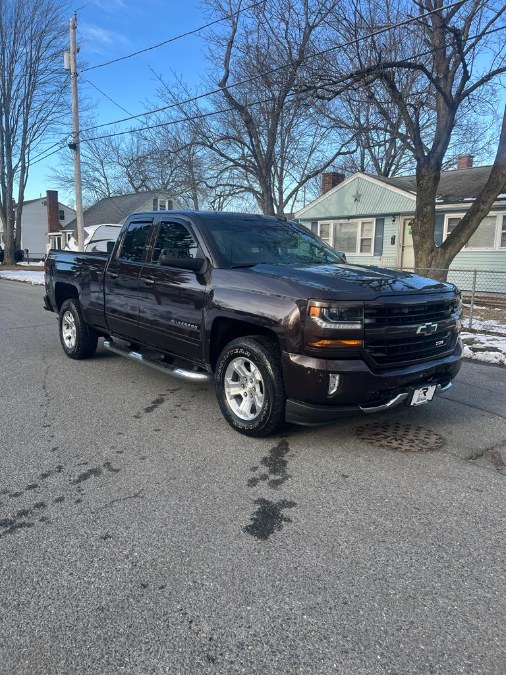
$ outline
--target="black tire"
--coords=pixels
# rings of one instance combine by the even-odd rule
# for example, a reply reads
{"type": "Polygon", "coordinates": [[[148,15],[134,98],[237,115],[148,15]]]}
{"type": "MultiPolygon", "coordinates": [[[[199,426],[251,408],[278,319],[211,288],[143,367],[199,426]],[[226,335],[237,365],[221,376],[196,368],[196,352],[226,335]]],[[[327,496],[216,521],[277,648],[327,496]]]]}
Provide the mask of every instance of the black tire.
{"type": "Polygon", "coordinates": [[[61,344],[65,352],[68,357],[76,360],[88,358],[94,355],[97,348],[98,339],[98,335],[96,331],[85,323],[80,305],[77,299],[70,299],[63,302],[59,315],[59,331],[61,344]],[[71,320],[73,318],[75,329],[75,335],[72,337],[71,320]]]}
{"type": "MultiPolygon", "coordinates": [[[[229,424],[236,430],[243,434],[254,437],[265,437],[280,431],[285,424],[285,405],[286,399],[283,382],[280,354],[279,348],[272,339],[262,336],[248,336],[233,340],[225,346],[218,359],[216,367],[214,380],[216,396],[222,413],[229,424]],[[259,372],[255,376],[259,379],[250,385],[250,390],[255,383],[263,386],[258,387],[264,402],[257,407],[252,402],[254,419],[243,419],[232,409],[232,405],[237,408],[242,396],[247,399],[248,393],[243,391],[229,401],[226,390],[225,377],[228,368],[230,373],[236,363],[240,363],[243,358],[246,364],[253,364],[259,372]]],[[[241,379],[238,375],[237,386],[242,387],[241,379]]],[[[254,397],[250,392],[249,396],[254,397]]]]}

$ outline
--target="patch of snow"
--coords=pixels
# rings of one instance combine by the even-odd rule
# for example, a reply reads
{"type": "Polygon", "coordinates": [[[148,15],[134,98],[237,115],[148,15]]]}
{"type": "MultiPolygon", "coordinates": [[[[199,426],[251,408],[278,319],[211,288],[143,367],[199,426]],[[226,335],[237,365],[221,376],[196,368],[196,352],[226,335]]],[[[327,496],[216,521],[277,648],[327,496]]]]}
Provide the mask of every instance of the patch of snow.
{"type": "Polygon", "coordinates": [[[17,265],[22,266],[44,266],[44,261],[28,262],[25,261],[17,263],[17,265]]]}
{"type": "MultiPolygon", "coordinates": [[[[506,335],[506,323],[500,321],[492,320],[486,319],[488,320],[479,319],[473,317],[472,325],[472,329],[478,331],[484,330],[488,331],[495,332],[506,335]]],[[[470,318],[466,317],[463,322],[464,327],[468,329],[469,323],[469,319],[470,318]]]]}
{"type": "Polygon", "coordinates": [[[19,281],[29,283],[33,285],[44,285],[44,272],[32,271],[0,271],[0,278],[6,279],[14,281],[19,281]]]}
{"type": "Polygon", "coordinates": [[[506,365],[506,335],[487,335],[462,331],[461,336],[464,343],[463,357],[498,365],[506,365]]]}

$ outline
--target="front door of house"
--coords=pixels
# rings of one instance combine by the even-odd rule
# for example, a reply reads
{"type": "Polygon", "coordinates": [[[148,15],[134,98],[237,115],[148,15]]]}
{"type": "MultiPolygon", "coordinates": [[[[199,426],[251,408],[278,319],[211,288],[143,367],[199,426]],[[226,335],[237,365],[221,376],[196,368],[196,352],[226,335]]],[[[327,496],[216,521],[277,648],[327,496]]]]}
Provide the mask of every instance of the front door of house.
{"type": "Polygon", "coordinates": [[[414,251],[412,233],[412,218],[404,218],[402,228],[401,258],[401,268],[414,268],[414,251]]]}

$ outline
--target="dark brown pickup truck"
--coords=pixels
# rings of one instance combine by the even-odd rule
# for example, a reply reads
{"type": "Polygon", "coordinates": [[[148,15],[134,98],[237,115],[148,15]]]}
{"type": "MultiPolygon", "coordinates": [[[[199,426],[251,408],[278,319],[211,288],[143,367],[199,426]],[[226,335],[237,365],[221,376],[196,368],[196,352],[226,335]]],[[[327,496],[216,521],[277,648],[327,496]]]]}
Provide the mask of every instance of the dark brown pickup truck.
{"type": "Polygon", "coordinates": [[[135,213],[128,218],[110,254],[50,251],[46,261],[46,309],[59,313],[60,339],[65,353],[76,360],[94,355],[100,335],[106,348],[188,381],[214,381],[218,402],[227,421],[238,431],[253,436],[265,436],[280,429],[285,421],[307,425],[329,423],[352,411],[377,412],[399,405],[421,405],[449,387],[460,366],[462,346],[459,338],[461,305],[456,286],[403,272],[353,265],[299,224],[279,218],[244,214],[187,212],[135,213]]]}

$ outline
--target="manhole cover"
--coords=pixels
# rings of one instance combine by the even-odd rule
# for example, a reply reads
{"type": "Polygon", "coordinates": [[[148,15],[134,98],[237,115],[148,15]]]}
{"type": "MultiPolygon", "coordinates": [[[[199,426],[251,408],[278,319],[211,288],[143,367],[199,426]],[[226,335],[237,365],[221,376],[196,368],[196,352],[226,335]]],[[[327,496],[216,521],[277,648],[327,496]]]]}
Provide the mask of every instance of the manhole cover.
{"type": "Polygon", "coordinates": [[[385,420],[363,426],[358,428],[356,433],[360,439],[377,446],[390,448],[402,452],[424,452],[440,450],[443,447],[445,442],[442,436],[428,429],[418,426],[392,421],[385,420]]]}

